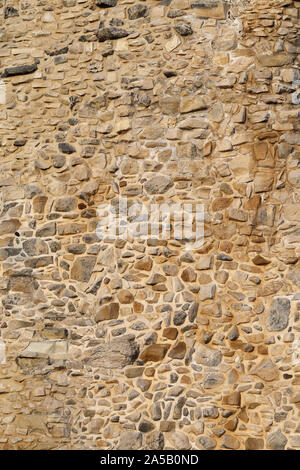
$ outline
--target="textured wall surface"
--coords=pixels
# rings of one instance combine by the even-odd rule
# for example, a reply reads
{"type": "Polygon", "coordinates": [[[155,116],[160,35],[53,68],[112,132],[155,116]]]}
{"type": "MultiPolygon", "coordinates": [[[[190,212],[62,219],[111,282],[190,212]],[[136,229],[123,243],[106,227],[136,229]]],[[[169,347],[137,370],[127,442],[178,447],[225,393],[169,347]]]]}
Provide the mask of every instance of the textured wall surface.
{"type": "Polygon", "coordinates": [[[50,0],[0,1],[0,149],[1,153],[0,288],[0,449],[299,449],[300,351],[300,139],[299,116],[300,90],[300,1],[292,0],[50,0]],[[202,248],[186,250],[186,240],[96,237],[99,205],[114,206],[121,196],[144,204],[185,201],[200,201],[205,207],[205,238],[202,248]]]}

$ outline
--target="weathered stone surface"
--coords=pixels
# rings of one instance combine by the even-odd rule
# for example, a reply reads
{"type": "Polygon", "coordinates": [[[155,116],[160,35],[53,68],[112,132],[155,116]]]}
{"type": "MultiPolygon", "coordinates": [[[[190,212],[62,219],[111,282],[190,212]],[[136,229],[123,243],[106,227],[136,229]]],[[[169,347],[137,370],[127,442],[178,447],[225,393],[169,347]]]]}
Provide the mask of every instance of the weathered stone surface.
{"type": "Polygon", "coordinates": [[[177,449],[183,450],[187,450],[190,449],[190,444],[188,436],[182,432],[178,432],[180,431],[171,433],[170,438],[170,440],[172,444],[172,448],[177,449]]]}
{"type": "Polygon", "coordinates": [[[210,450],[214,449],[217,445],[217,443],[216,439],[208,437],[209,436],[200,436],[197,440],[197,446],[199,449],[210,450]]]}
{"type": "Polygon", "coordinates": [[[118,449],[119,450],[138,450],[141,448],[142,442],[142,435],[140,432],[130,431],[125,431],[121,434],[118,449]]]}
{"type": "Polygon", "coordinates": [[[267,449],[276,450],[284,450],[287,443],[287,439],[284,435],[280,430],[268,434],[266,442],[267,446],[267,449]]]}
{"type": "Polygon", "coordinates": [[[279,54],[266,55],[262,55],[258,56],[258,60],[260,64],[260,65],[270,67],[280,67],[285,66],[291,63],[292,59],[290,55],[278,53],[279,54]]]}
{"type": "Polygon", "coordinates": [[[251,371],[251,373],[268,382],[270,382],[278,378],[278,371],[276,367],[270,359],[263,359],[260,364],[251,371]]]}
{"type": "Polygon", "coordinates": [[[179,111],[179,107],[180,101],[179,97],[175,96],[161,96],[159,100],[159,104],[162,112],[165,114],[177,114],[179,111]]]}
{"type": "Polygon", "coordinates": [[[282,297],[274,299],[271,305],[270,311],[268,315],[268,329],[271,331],[281,331],[285,329],[288,325],[290,310],[290,303],[289,299],[282,297]]]}
{"type": "Polygon", "coordinates": [[[203,387],[206,389],[212,389],[218,387],[223,384],[225,379],[224,375],[219,373],[214,372],[210,372],[206,374],[205,375],[203,379],[203,387]]]}
{"type": "Polygon", "coordinates": [[[131,20],[133,20],[147,16],[147,10],[148,12],[147,6],[146,6],[142,4],[137,4],[128,8],[127,13],[128,11],[128,18],[131,20]]]}
{"type": "Polygon", "coordinates": [[[182,36],[187,36],[192,34],[193,32],[192,28],[189,24],[185,23],[179,23],[175,25],[174,26],[174,30],[175,28],[176,32],[182,36]]]}
{"type": "Polygon", "coordinates": [[[21,224],[19,220],[15,219],[8,219],[10,220],[5,220],[1,222],[0,223],[0,236],[13,233],[17,230],[18,230],[21,224]]]}
{"type": "Polygon", "coordinates": [[[221,362],[222,358],[222,353],[216,349],[213,349],[209,347],[203,345],[199,345],[195,350],[194,360],[198,363],[210,367],[214,367],[218,366],[221,362]]]}
{"type": "Polygon", "coordinates": [[[186,96],[181,99],[180,104],[180,113],[186,113],[203,110],[207,109],[208,106],[205,100],[202,96],[194,95],[195,96],[190,95],[192,96],[186,96]]]}
{"type": "Polygon", "coordinates": [[[129,32],[123,29],[111,26],[112,27],[101,27],[97,30],[96,35],[98,39],[99,42],[103,42],[105,41],[118,39],[126,37],[130,34],[129,32]]]}
{"type": "Polygon", "coordinates": [[[139,348],[133,335],[125,335],[106,343],[101,344],[97,347],[91,350],[87,356],[83,360],[84,363],[92,367],[108,369],[119,369],[134,363],[139,353],[139,348]]]}
{"type": "Polygon", "coordinates": [[[90,279],[96,261],[96,257],[94,256],[84,256],[76,259],[71,270],[71,278],[78,281],[83,282],[88,282],[90,279]]]}
{"type": "Polygon", "coordinates": [[[76,198],[66,197],[67,198],[62,198],[58,199],[55,203],[54,210],[60,212],[66,212],[74,210],[77,207],[76,198]]]}
{"type": "Polygon", "coordinates": [[[145,184],[145,188],[148,193],[151,194],[163,194],[171,188],[173,184],[172,180],[169,177],[162,175],[158,176],[155,176],[147,181],[145,184]]]}
{"type": "Polygon", "coordinates": [[[4,9],[4,19],[11,17],[19,16],[18,10],[12,6],[6,6],[4,9]]]}

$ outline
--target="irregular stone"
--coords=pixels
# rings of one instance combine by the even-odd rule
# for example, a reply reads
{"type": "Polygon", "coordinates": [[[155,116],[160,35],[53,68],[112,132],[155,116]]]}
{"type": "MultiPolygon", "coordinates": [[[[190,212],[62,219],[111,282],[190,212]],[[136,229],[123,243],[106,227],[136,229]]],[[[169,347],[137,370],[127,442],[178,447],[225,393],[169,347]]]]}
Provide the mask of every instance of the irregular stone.
{"type": "Polygon", "coordinates": [[[72,280],[73,279],[82,282],[87,282],[89,281],[95,265],[96,261],[96,256],[85,256],[81,257],[78,257],[75,261],[72,267],[70,275],[72,280]]]}
{"type": "Polygon", "coordinates": [[[145,187],[146,191],[150,194],[162,194],[169,190],[173,185],[173,181],[168,177],[163,175],[159,175],[152,178],[145,183],[145,187]]]}
{"type": "Polygon", "coordinates": [[[207,103],[203,97],[196,95],[192,95],[194,96],[186,96],[181,98],[180,105],[180,113],[186,113],[195,111],[204,110],[208,107],[207,103]]]}
{"type": "Polygon", "coordinates": [[[245,444],[245,450],[260,450],[264,449],[264,439],[258,438],[252,438],[250,437],[246,439],[245,444]]]}
{"type": "Polygon", "coordinates": [[[188,436],[182,432],[178,431],[176,432],[172,432],[169,437],[169,438],[171,442],[173,450],[174,449],[187,450],[191,447],[188,436]]]}
{"type": "Polygon", "coordinates": [[[219,373],[214,372],[210,372],[206,374],[205,375],[203,379],[203,387],[206,389],[211,389],[219,386],[223,384],[225,379],[224,375],[219,373]]]}
{"type": "Polygon", "coordinates": [[[161,96],[159,99],[159,105],[163,114],[177,114],[179,111],[179,107],[180,101],[179,97],[175,96],[171,96],[165,95],[166,96],[161,96]]]}
{"type": "Polygon", "coordinates": [[[30,74],[36,71],[37,70],[37,66],[34,62],[33,64],[27,64],[10,67],[6,68],[2,74],[3,78],[15,76],[20,75],[25,75],[30,74]]]}
{"type": "Polygon", "coordinates": [[[170,351],[168,355],[170,357],[174,359],[182,359],[185,357],[186,351],[186,344],[183,342],[178,342],[178,344],[173,347],[170,351]]]}
{"type": "Polygon", "coordinates": [[[154,429],[154,425],[150,421],[144,420],[142,420],[139,424],[138,429],[140,432],[147,433],[153,430],[154,429]]]}
{"type": "Polygon", "coordinates": [[[186,23],[179,23],[174,25],[174,30],[175,28],[176,32],[182,36],[187,36],[192,34],[193,32],[193,31],[190,25],[186,23]]]}
{"type": "Polygon", "coordinates": [[[18,357],[23,358],[40,358],[49,357],[53,359],[59,359],[66,358],[68,353],[68,341],[43,341],[39,342],[37,341],[33,341],[22,351],[21,351],[18,357]]]}
{"type": "Polygon", "coordinates": [[[216,349],[213,349],[203,345],[198,345],[195,349],[194,359],[196,362],[209,367],[216,367],[221,363],[222,359],[222,352],[216,349]]]}
{"type": "Polygon", "coordinates": [[[290,300],[286,298],[282,297],[278,297],[273,300],[269,314],[268,313],[267,326],[269,331],[282,331],[288,326],[290,310],[290,300]]]}
{"type": "Polygon", "coordinates": [[[116,6],[118,0],[95,0],[96,5],[100,7],[101,8],[110,8],[116,6]]]}
{"type": "Polygon", "coordinates": [[[71,154],[77,151],[76,150],[71,144],[70,144],[66,142],[61,142],[63,143],[59,143],[58,146],[60,151],[65,154],[71,154]]]}
{"type": "Polygon", "coordinates": [[[113,303],[107,304],[103,306],[97,311],[95,316],[95,320],[97,323],[103,321],[118,318],[119,314],[119,304],[114,302],[113,303]]]}
{"type": "Polygon", "coordinates": [[[138,356],[139,352],[139,347],[133,335],[123,335],[109,342],[103,343],[96,347],[89,350],[86,356],[83,360],[84,364],[92,367],[108,369],[121,369],[128,365],[133,364],[138,356]]]}
{"type": "Polygon", "coordinates": [[[152,344],[148,346],[141,352],[140,359],[144,361],[145,362],[151,361],[155,362],[162,361],[164,358],[170,346],[169,344],[152,344]]]}
{"type": "Polygon", "coordinates": [[[4,19],[6,19],[10,17],[14,17],[19,16],[18,10],[12,6],[6,6],[4,9],[4,19]]]}
{"type": "Polygon", "coordinates": [[[268,435],[266,440],[267,448],[273,450],[284,450],[287,443],[287,439],[284,435],[280,430],[278,430],[268,435]]]}
{"type": "Polygon", "coordinates": [[[134,267],[138,270],[151,271],[153,264],[153,262],[151,258],[149,257],[145,257],[135,263],[134,267]]]}
{"type": "Polygon", "coordinates": [[[260,55],[257,57],[260,64],[260,65],[268,67],[280,67],[285,66],[291,64],[292,60],[292,58],[290,55],[281,53],[276,53],[278,54],[266,55],[260,55]]]}
{"type": "Polygon", "coordinates": [[[256,255],[252,260],[252,262],[256,265],[260,266],[261,265],[266,265],[270,264],[270,261],[266,259],[262,256],[260,255],[256,255]]]}
{"type": "Polygon", "coordinates": [[[142,444],[142,436],[141,432],[131,431],[125,431],[121,433],[118,449],[119,450],[138,450],[141,448],[142,444]]]}
{"type": "Polygon", "coordinates": [[[7,219],[9,220],[4,220],[1,222],[0,223],[0,236],[4,235],[9,234],[15,233],[19,228],[21,224],[19,220],[15,219],[7,219]]]}
{"type": "Polygon", "coordinates": [[[77,205],[76,198],[68,197],[64,197],[66,198],[61,198],[55,201],[54,210],[60,212],[68,212],[76,209],[77,205]]]}
{"type": "Polygon", "coordinates": [[[216,289],[216,285],[215,284],[211,284],[206,286],[201,286],[200,290],[199,299],[201,301],[207,300],[209,299],[213,299],[215,296],[216,289]]]}
{"type": "Polygon", "coordinates": [[[235,391],[230,394],[223,397],[223,403],[227,405],[236,406],[240,406],[241,402],[241,393],[237,391],[235,391]]]}
{"type": "Polygon", "coordinates": [[[39,237],[51,237],[55,235],[56,233],[56,224],[55,222],[51,222],[47,224],[46,224],[36,231],[36,236],[39,237]]]}
{"type": "Polygon", "coordinates": [[[133,302],[134,298],[133,294],[128,290],[124,289],[123,289],[119,291],[118,291],[117,295],[118,299],[121,304],[129,304],[133,302]]]}
{"type": "Polygon", "coordinates": [[[146,435],[145,440],[145,449],[154,450],[162,450],[164,447],[164,436],[162,432],[157,431],[153,431],[146,435]]]}
{"type": "Polygon", "coordinates": [[[226,434],[223,439],[222,442],[222,447],[229,449],[236,450],[240,448],[240,441],[235,437],[231,435],[227,434],[226,434]]]}
{"type": "Polygon", "coordinates": [[[105,41],[118,39],[126,37],[130,34],[128,31],[112,26],[108,27],[101,27],[97,30],[96,35],[98,39],[99,42],[105,42],[105,41]]]}
{"type": "Polygon", "coordinates": [[[164,329],[162,334],[163,336],[164,337],[169,339],[174,340],[177,338],[178,334],[178,330],[176,328],[172,327],[169,327],[164,329]]]}
{"type": "Polygon", "coordinates": [[[278,371],[276,367],[270,359],[263,359],[258,366],[255,367],[250,373],[255,375],[264,380],[267,382],[275,381],[278,377],[278,371]]]}
{"type": "Polygon", "coordinates": [[[215,448],[217,444],[217,441],[213,438],[212,438],[205,436],[200,436],[197,440],[196,444],[198,448],[207,450],[211,450],[215,448]]]}
{"type": "Polygon", "coordinates": [[[128,17],[130,20],[134,20],[142,17],[146,17],[148,12],[148,10],[146,6],[141,4],[137,4],[128,8],[128,17]]]}

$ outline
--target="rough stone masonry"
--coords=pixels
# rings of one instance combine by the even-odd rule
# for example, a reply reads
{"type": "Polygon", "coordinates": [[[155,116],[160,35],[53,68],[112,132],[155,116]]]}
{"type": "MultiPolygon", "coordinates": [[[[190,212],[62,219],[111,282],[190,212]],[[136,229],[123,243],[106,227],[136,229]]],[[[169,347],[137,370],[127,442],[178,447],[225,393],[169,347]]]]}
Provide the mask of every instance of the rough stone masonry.
{"type": "Polygon", "coordinates": [[[300,70],[300,0],[4,0],[0,0],[0,135],[1,149],[0,292],[0,449],[300,449],[300,260],[300,70]],[[205,241],[200,249],[187,251],[182,240],[97,238],[98,206],[114,204],[121,197],[147,205],[167,201],[200,201],[205,207],[205,241]]]}

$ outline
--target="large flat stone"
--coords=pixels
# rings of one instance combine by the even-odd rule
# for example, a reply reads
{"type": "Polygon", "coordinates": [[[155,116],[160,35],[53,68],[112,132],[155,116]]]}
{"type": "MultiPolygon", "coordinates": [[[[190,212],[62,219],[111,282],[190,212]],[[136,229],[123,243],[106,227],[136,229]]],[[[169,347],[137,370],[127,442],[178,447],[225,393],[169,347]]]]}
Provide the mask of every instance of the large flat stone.
{"type": "Polygon", "coordinates": [[[121,336],[109,342],[100,345],[90,351],[83,361],[86,364],[93,367],[109,369],[121,369],[128,365],[133,364],[139,353],[139,347],[133,335],[124,335],[126,336],[121,336]]]}

